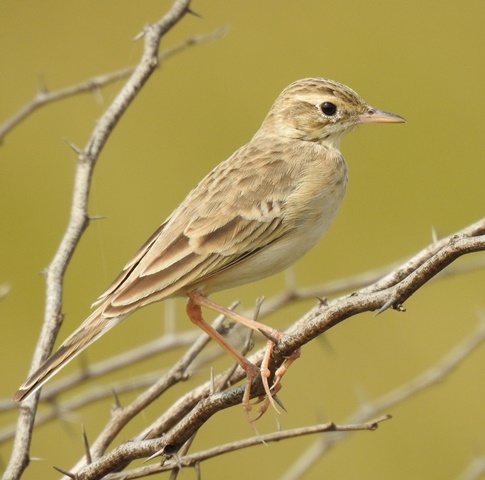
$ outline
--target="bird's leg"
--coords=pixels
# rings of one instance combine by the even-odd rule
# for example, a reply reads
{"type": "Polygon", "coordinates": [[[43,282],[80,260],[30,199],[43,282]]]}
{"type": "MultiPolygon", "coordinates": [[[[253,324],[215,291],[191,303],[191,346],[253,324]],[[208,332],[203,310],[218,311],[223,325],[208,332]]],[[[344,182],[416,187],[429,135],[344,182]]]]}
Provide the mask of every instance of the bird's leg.
{"type": "MultiPolygon", "coordinates": [[[[268,400],[276,411],[278,411],[273,397],[281,389],[281,379],[294,361],[300,357],[301,353],[301,349],[299,348],[290,354],[276,371],[274,380],[270,390],[272,393],[266,400],[265,404],[261,408],[258,416],[256,419],[260,417],[266,410],[268,406],[268,400]]],[[[269,364],[274,346],[276,343],[284,334],[280,332],[278,338],[275,338],[268,335],[263,331],[260,332],[268,338],[267,345],[262,361],[260,369],[265,389],[269,388],[268,381],[270,374],[269,364]]]]}
{"type": "Polygon", "coordinates": [[[257,403],[263,402],[256,416],[253,421],[256,421],[263,416],[266,412],[269,406],[273,404],[274,406],[275,400],[281,408],[286,411],[285,407],[281,402],[276,395],[281,388],[281,383],[275,388],[271,387],[272,393],[271,398],[266,395],[259,397],[257,403]]]}
{"type": "MultiPolygon", "coordinates": [[[[271,396],[265,395],[265,397],[260,397],[258,401],[264,402],[260,408],[257,415],[254,419],[254,422],[264,415],[270,404],[278,411],[275,405],[275,400],[285,412],[286,410],[283,404],[277,399],[276,395],[281,388],[281,379],[293,362],[300,357],[301,349],[299,348],[285,358],[284,363],[276,370],[274,381],[270,389],[271,393],[271,396]]],[[[269,338],[266,350],[262,362],[261,371],[265,370],[269,372],[269,362],[274,344],[269,338]]],[[[263,383],[264,381],[264,375],[263,377],[263,383]]]]}
{"type": "Polygon", "coordinates": [[[263,358],[261,363],[260,370],[263,386],[266,393],[266,398],[265,402],[262,407],[261,407],[255,420],[261,417],[266,411],[270,403],[278,414],[279,412],[273,397],[276,393],[282,386],[278,386],[275,390],[275,384],[270,389],[268,380],[271,374],[269,367],[270,358],[273,351],[273,348],[279,338],[281,338],[282,333],[276,338],[272,336],[266,335],[266,332],[260,330],[267,339],[266,347],[263,358]]]}
{"type": "Polygon", "coordinates": [[[259,368],[248,360],[228,342],[224,338],[222,335],[203,319],[200,305],[189,295],[189,300],[186,309],[188,315],[191,321],[200,328],[212,338],[225,350],[232,356],[246,373],[247,380],[242,402],[245,413],[251,425],[253,425],[250,415],[251,406],[250,403],[250,393],[252,382],[259,372],[259,368]]]}
{"type": "Polygon", "coordinates": [[[264,334],[268,340],[265,356],[260,369],[264,389],[267,397],[277,412],[278,411],[272,397],[272,390],[269,386],[268,379],[270,375],[269,364],[269,359],[274,345],[277,340],[283,336],[282,332],[226,308],[208,299],[198,291],[187,292],[189,299],[187,307],[187,312],[191,321],[201,328],[215,340],[227,351],[232,355],[247,374],[248,381],[244,395],[243,402],[244,409],[248,413],[250,409],[249,403],[251,383],[259,371],[256,366],[250,362],[231,345],[214,329],[202,318],[200,306],[204,306],[264,334]],[[257,370],[255,375],[254,369],[257,370]]]}
{"type": "Polygon", "coordinates": [[[197,291],[187,292],[187,296],[197,305],[204,306],[236,321],[248,327],[267,335],[267,338],[273,338],[277,340],[283,336],[283,333],[273,328],[242,315],[234,311],[224,307],[210,300],[199,292],[197,291]]]}
{"type": "Polygon", "coordinates": [[[276,391],[281,388],[281,379],[293,362],[299,358],[301,354],[301,349],[299,348],[294,351],[289,355],[285,357],[285,361],[281,365],[275,372],[275,378],[273,384],[271,388],[273,390],[277,389],[276,391]]]}

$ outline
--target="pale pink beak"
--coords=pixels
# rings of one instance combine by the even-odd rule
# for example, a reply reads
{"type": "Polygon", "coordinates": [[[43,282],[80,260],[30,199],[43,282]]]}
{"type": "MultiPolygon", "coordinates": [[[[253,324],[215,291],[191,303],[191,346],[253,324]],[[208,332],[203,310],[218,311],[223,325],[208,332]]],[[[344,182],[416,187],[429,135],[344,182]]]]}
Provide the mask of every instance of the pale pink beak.
{"type": "Polygon", "coordinates": [[[402,117],[392,113],[376,109],[370,106],[364,113],[359,115],[359,118],[362,123],[404,123],[407,121],[402,117]]]}

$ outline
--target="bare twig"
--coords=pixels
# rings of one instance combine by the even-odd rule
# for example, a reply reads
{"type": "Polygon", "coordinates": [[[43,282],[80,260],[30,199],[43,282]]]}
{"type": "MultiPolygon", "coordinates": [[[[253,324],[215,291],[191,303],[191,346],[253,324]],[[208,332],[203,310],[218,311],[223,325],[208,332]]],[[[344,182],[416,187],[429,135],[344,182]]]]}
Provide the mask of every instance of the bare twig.
{"type": "Polygon", "coordinates": [[[386,415],[366,423],[339,426],[331,422],[325,424],[268,434],[232,443],[187,456],[181,457],[177,456],[177,461],[166,465],[156,465],[151,468],[138,469],[133,472],[135,476],[106,476],[109,471],[116,467],[120,459],[132,460],[139,457],[140,452],[143,455],[159,446],[163,446],[163,440],[148,440],[138,444],[126,443],[115,449],[101,462],[91,464],[77,474],[76,480],[94,480],[102,478],[137,478],[158,472],[166,471],[181,466],[194,466],[202,461],[225,453],[260,444],[264,441],[266,443],[304,435],[326,432],[365,430],[375,430],[380,422],[386,420],[390,417],[386,415]]]}
{"type": "Polygon", "coordinates": [[[381,312],[387,308],[402,310],[404,302],[420,288],[458,258],[467,254],[485,250],[485,217],[453,235],[431,244],[378,281],[345,297],[332,300],[328,302],[319,304],[293,326],[274,351],[275,355],[273,367],[283,361],[284,357],[311,340],[347,318],[362,312],[373,311],[381,312]]]}
{"type": "MultiPolygon", "coordinates": [[[[145,343],[128,351],[117,354],[86,367],[79,371],[53,382],[42,389],[40,401],[50,402],[59,395],[66,392],[84,382],[122,369],[128,365],[133,365],[155,355],[191,344],[200,334],[199,329],[185,332],[176,332],[168,333],[154,340],[145,343]]],[[[261,306],[259,318],[263,319],[270,314],[296,302],[342,294],[357,288],[362,288],[379,280],[400,264],[395,262],[393,264],[317,285],[305,287],[298,287],[294,284],[286,291],[267,298],[261,306]]],[[[441,279],[479,270],[485,268],[485,257],[462,262],[458,265],[452,265],[434,278],[441,279]]],[[[8,398],[0,399],[0,412],[10,411],[17,408],[17,403],[8,398]]],[[[148,385],[149,378],[160,375],[156,372],[147,372],[146,376],[135,383],[129,382],[134,389],[139,389],[144,385],[148,385]]],[[[12,428],[0,430],[0,444],[13,435],[12,428]],[[7,436],[4,431],[12,431],[7,436]]],[[[101,393],[99,388],[90,396],[91,400],[105,398],[107,389],[101,393]]],[[[211,354],[211,359],[223,355],[223,351],[217,350],[211,354]]],[[[72,402],[80,407],[86,405],[83,400],[72,402]]],[[[252,315],[252,311],[247,310],[241,313],[246,316],[252,315]]],[[[125,390],[120,384],[116,389],[125,390]]],[[[40,420],[37,416],[36,423],[40,420]]],[[[247,348],[243,354],[247,353],[247,348]]]]}
{"type": "MultiPolygon", "coordinates": [[[[138,437],[139,442],[144,438],[155,438],[160,432],[165,431],[173,427],[176,422],[181,420],[188,411],[194,407],[197,403],[211,393],[208,382],[198,389],[190,392],[179,400],[173,407],[168,409],[162,417],[151,425],[147,430],[138,437]],[[168,418],[172,421],[167,423],[168,418]]],[[[383,278],[399,278],[400,274],[395,272],[411,271],[407,266],[416,264],[416,258],[421,258],[423,263],[433,257],[432,253],[437,251],[436,245],[432,248],[428,247],[407,262],[394,269],[392,273],[388,274],[383,278]],[[427,251],[427,255],[422,254],[427,251]]],[[[276,297],[265,303],[261,311],[261,315],[267,314],[269,304],[273,308],[280,307],[288,302],[298,300],[307,296],[300,291],[309,291],[309,289],[296,290],[297,293],[284,296],[286,300],[282,300],[283,297],[276,297]]],[[[62,411],[70,411],[87,401],[94,401],[100,395],[100,391],[94,391],[91,396],[80,397],[64,405],[62,411]]],[[[344,297],[335,301],[345,302],[349,298],[353,298],[357,295],[367,291],[368,298],[372,297],[373,290],[383,281],[378,279],[374,284],[363,289],[350,297],[344,297]]],[[[483,225],[483,220],[459,232],[463,235],[473,235],[481,232],[483,225]]],[[[223,399],[227,400],[231,403],[220,407],[225,408],[233,404],[238,403],[238,396],[241,392],[236,389],[231,391],[229,395],[223,394],[223,399]]],[[[55,409],[47,414],[40,416],[39,421],[45,421],[57,417],[59,410],[55,409]]],[[[99,440],[104,436],[102,434],[97,441],[101,442],[103,448],[97,450],[96,454],[101,455],[112,439],[99,440]]],[[[384,277],[380,271],[378,275],[371,273],[361,277],[361,281],[367,284],[364,280],[365,278],[370,279],[374,274],[376,279],[384,277]]],[[[143,385],[148,386],[153,384],[153,380],[149,378],[139,380],[141,383],[137,385],[139,387],[143,385]]],[[[334,287],[333,283],[329,285],[318,287],[319,292],[325,292],[334,287]]],[[[260,361],[261,352],[258,352],[250,359],[256,362],[260,361]]],[[[327,302],[326,306],[318,305],[317,311],[328,309],[329,303],[327,302]]],[[[238,372],[233,381],[236,381],[242,378],[242,373],[238,372]]],[[[224,381],[224,373],[222,376],[218,376],[215,381],[220,382],[224,381]]],[[[119,367],[124,363],[123,354],[119,356],[120,360],[119,367]]],[[[461,271],[463,267],[458,267],[450,270],[451,273],[455,270],[461,271]]],[[[54,385],[53,397],[55,391],[59,392],[59,387],[54,385]]],[[[336,282],[341,285],[345,289],[345,282],[336,282]]],[[[103,391],[101,394],[104,398],[108,391],[103,391]]],[[[102,373],[105,367],[100,367],[98,371],[102,373]]],[[[443,239],[442,243],[445,247],[447,239],[443,239]]],[[[464,244],[464,252],[466,253],[468,246],[464,244]]],[[[115,428],[119,432],[122,425],[115,428]]],[[[474,249],[481,244],[479,243],[472,248],[474,249]]],[[[440,257],[446,262],[446,257],[440,257]]],[[[235,371],[228,372],[232,375],[235,371]]],[[[130,354],[130,358],[136,358],[130,354]]],[[[158,378],[160,377],[154,376],[150,378],[158,378]]],[[[48,397],[52,396],[47,392],[48,397]]],[[[317,288],[312,289],[315,292],[317,288]]],[[[431,274],[428,278],[432,278],[431,274]]]]}
{"type": "Polygon", "coordinates": [[[181,467],[194,467],[204,461],[218,456],[265,443],[276,442],[292,438],[311,435],[319,433],[334,432],[371,431],[376,430],[379,424],[391,417],[387,415],[382,416],[365,422],[345,425],[337,425],[333,422],[271,433],[229,443],[185,456],[178,456],[176,461],[168,461],[161,464],[152,465],[123,472],[122,474],[111,474],[105,477],[108,480],[136,479],[181,467]]]}
{"type": "MultiPolygon", "coordinates": [[[[373,401],[365,404],[347,419],[348,422],[361,422],[393,407],[414,396],[418,393],[438,383],[451,373],[480,346],[485,342],[485,319],[482,319],[474,332],[457,345],[443,358],[429,369],[407,383],[402,385],[373,401]]],[[[297,480],[332,447],[346,438],[348,434],[344,433],[337,435],[318,439],[312,445],[308,447],[279,480],[297,480]]]]}
{"type": "MultiPolygon", "coordinates": [[[[285,291],[265,300],[260,312],[260,318],[264,318],[269,313],[279,309],[293,302],[317,298],[323,298],[338,295],[371,285],[383,278],[402,264],[407,263],[403,259],[401,262],[397,262],[340,279],[330,281],[323,284],[297,288],[294,283],[285,291]]],[[[459,265],[452,265],[441,272],[434,278],[445,278],[484,269],[485,267],[485,257],[480,257],[461,262],[459,265]]]]}
{"type": "MultiPolygon", "coordinates": [[[[156,382],[140,395],[130,404],[116,412],[107,423],[98,437],[91,446],[92,457],[96,459],[102,456],[107,448],[118,434],[133,418],[167,390],[184,378],[185,372],[208,342],[209,338],[205,333],[198,338],[184,355],[173,366],[166,374],[159,377],[156,382]]],[[[176,403],[182,406],[181,413],[176,414],[176,408],[171,411],[169,416],[172,422],[175,422],[197,403],[203,396],[207,395],[208,381],[203,386],[190,393],[192,397],[192,401],[186,401],[186,395],[176,403]]],[[[223,316],[219,316],[216,320],[213,325],[216,330],[221,331],[222,327],[223,316]]],[[[85,459],[82,459],[72,471],[76,471],[81,467],[85,465],[85,459]]],[[[143,437],[152,438],[156,434],[147,432],[142,434],[143,437]]],[[[153,429],[153,426],[149,426],[149,431],[153,429]]]]}
{"type": "MultiPolygon", "coordinates": [[[[385,277],[394,281],[385,283],[381,280],[353,294],[319,304],[289,329],[290,334],[281,340],[275,351],[272,361],[273,369],[281,363],[289,352],[310,340],[323,331],[351,316],[364,311],[377,310],[391,298],[399,305],[440,271],[461,255],[485,249],[485,238],[482,234],[485,228],[485,219],[435,245],[426,248],[385,277]]],[[[96,468],[96,472],[105,472],[125,468],[131,460],[151,455],[160,449],[175,453],[206,422],[217,412],[241,402],[244,388],[243,386],[219,393],[211,393],[211,382],[208,381],[182,397],[147,428],[130,442],[128,457],[120,457],[120,450],[115,449],[116,455],[107,454],[99,458],[108,442],[102,441],[103,448],[96,449],[96,467],[86,466],[82,461],[72,470],[82,478],[98,478],[92,469],[96,468]],[[149,439],[154,439],[154,443],[146,443],[149,439]]],[[[260,350],[248,358],[252,363],[260,364],[264,350],[260,350]]],[[[251,392],[253,396],[260,396],[263,391],[261,384],[256,381],[251,392]]],[[[239,381],[245,375],[239,368],[233,376],[233,381],[239,381]]],[[[214,378],[215,384],[225,378],[226,374],[222,373],[214,378]]]]}
{"type": "MultiPolygon", "coordinates": [[[[115,391],[115,407],[112,417],[88,449],[90,458],[81,459],[67,475],[77,478],[99,478],[127,467],[132,460],[149,457],[161,450],[175,457],[164,468],[171,469],[183,465],[196,466],[206,458],[251,445],[240,441],[221,450],[214,449],[196,454],[186,455],[192,440],[200,427],[219,411],[240,403],[245,387],[238,387],[222,392],[228,381],[236,382],[244,378],[241,368],[227,370],[187,392],[134,438],[106,453],[109,447],[128,423],[156,399],[177,383],[186,379],[207,342],[207,337],[200,335],[177,363],[165,373],[139,381],[146,390],[127,406],[122,406],[115,391]]],[[[141,61],[137,67],[114,73],[122,77],[101,76],[73,87],[50,93],[43,91],[12,120],[6,131],[0,131],[0,139],[26,116],[42,105],[77,93],[94,91],[101,86],[125,76],[131,76],[116,98],[99,120],[84,148],[73,147],[79,157],[69,224],[56,254],[46,272],[46,298],[45,321],[32,364],[32,370],[47,356],[51,349],[62,319],[61,303],[64,274],[71,258],[89,221],[87,206],[92,174],[97,160],[117,122],[163,58],[188,46],[190,40],[159,56],[159,39],[189,11],[190,0],[174,0],[171,10],[155,24],[147,27],[143,32],[145,47],[141,61]]],[[[457,258],[473,252],[485,250],[485,218],[452,236],[441,240],[434,239],[433,243],[409,260],[392,269],[380,270],[364,278],[355,278],[353,284],[335,284],[323,291],[296,289],[293,284],[286,294],[265,304],[261,310],[261,317],[271,308],[276,308],[295,300],[330,294],[338,289],[361,289],[353,294],[320,303],[290,328],[289,335],[281,340],[274,350],[270,365],[273,372],[288,354],[349,317],[365,311],[383,311],[388,308],[403,310],[403,303],[420,288],[450,265],[457,258]]],[[[38,395],[21,406],[13,453],[4,478],[9,479],[19,478],[29,461],[28,454],[38,395]]],[[[102,374],[103,368],[93,373],[91,368],[87,368],[60,389],[53,387],[44,394],[54,405],[49,418],[60,416],[65,404],[56,404],[59,393],[93,375],[102,374]]],[[[432,376],[402,393],[381,399],[380,409],[410,396],[435,381],[432,376]]],[[[257,438],[257,443],[287,439],[279,433],[257,438]]],[[[255,381],[251,393],[253,397],[262,395],[261,382],[255,381]]],[[[253,363],[260,364],[264,350],[259,350],[249,358],[253,363]]],[[[119,368],[127,361],[120,356],[115,367],[119,368]]],[[[125,476],[133,471],[112,478],[139,478],[125,476]]],[[[218,328],[223,329],[221,318],[216,321],[218,328]]],[[[144,355],[139,353],[131,359],[140,359],[144,355]]],[[[329,428],[336,428],[332,423],[329,428]]]]}
{"type": "MultiPolygon", "coordinates": [[[[5,137],[17,126],[30,115],[42,107],[69,97],[85,93],[89,93],[96,92],[103,87],[124,79],[132,75],[136,67],[132,66],[112,72],[101,74],[73,85],[54,91],[48,91],[43,84],[33,99],[20,108],[13,116],[0,125],[0,144],[4,142],[5,137]]],[[[228,29],[224,27],[206,34],[192,36],[177,44],[166,49],[158,55],[158,64],[190,47],[220,38],[228,29]]]]}
{"type": "MultiPolygon", "coordinates": [[[[122,369],[128,365],[133,365],[155,355],[174,349],[189,345],[200,335],[199,329],[185,332],[169,332],[161,337],[134,348],[85,367],[79,371],[61,378],[42,389],[40,401],[50,403],[60,395],[78,386],[81,382],[85,382],[122,369]]],[[[296,302],[344,293],[356,288],[362,288],[382,278],[400,264],[394,262],[393,264],[322,284],[306,287],[298,287],[294,284],[285,292],[276,294],[272,297],[267,298],[261,307],[259,318],[263,319],[269,314],[296,302]]],[[[95,401],[111,395],[111,387],[97,387],[92,391],[83,392],[82,398],[73,398],[63,404],[63,410],[69,412],[95,401]]],[[[441,279],[474,271],[485,268],[485,257],[462,262],[458,265],[452,265],[435,277],[441,279]]],[[[116,384],[116,391],[121,392],[139,389],[152,383],[150,379],[159,377],[160,371],[146,372],[143,377],[116,384]]],[[[8,398],[0,399],[0,412],[6,412],[17,408],[17,403],[8,398]]],[[[13,437],[15,430],[15,425],[0,430],[0,444],[13,437]]],[[[57,414],[44,413],[36,416],[36,425],[44,423],[57,417],[57,414]]],[[[210,358],[214,359],[224,354],[218,349],[211,352],[210,358]]],[[[242,314],[249,317],[253,313],[248,310],[242,314]]],[[[241,352],[246,355],[248,350],[241,352]]],[[[257,337],[252,341],[258,341],[257,337]]]]}
{"type": "MultiPolygon", "coordinates": [[[[46,301],[43,326],[31,365],[31,371],[38,367],[51,351],[62,321],[61,307],[62,303],[64,274],[82,235],[89,223],[88,210],[88,199],[93,171],[97,160],[111,133],[121,117],[158,65],[159,44],[161,37],[185,16],[188,11],[190,0],[175,0],[167,14],[154,24],[145,27],[144,36],[144,50],[140,61],[127,81],[106,111],[96,123],[95,127],[87,144],[79,153],[74,183],[74,188],[69,223],[54,257],[46,271],[46,301]]],[[[10,460],[4,475],[4,480],[18,479],[29,462],[29,450],[39,394],[35,394],[21,405],[19,414],[17,431],[10,460]]]]}
{"type": "MultiPolygon", "coordinates": [[[[185,346],[192,345],[201,335],[200,331],[195,330],[176,334],[165,335],[160,338],[128,351],[91,365],[87,365],[79,371],[62,378],[42,391],[41,400],[53,407],[36,415],[35,426],[40,425],[59,417],[58,396],[63,393],[78,386],[82,383],[116,371],[157,354],[185,346]]],[[[113,389],[119,393],[147,388],[167,372],[153,371],[134,379],[130,379],[108,386],[99,386],[83,392],[79,395],[62,402],[62,414],[66,415],[89,404],[112,396],[113,389]]],[[[12,425],[0,430],[0,444],[12,438],[15,434],[16,426],[12,425]]],[[[7,411],[18,407],[11,399],[3,400],[0,406],[0,410],[7,411]]],[[[203,362],[211,361],[215,356],[219,356],[220,352],[216,350],[212,355],[204,357],[203,362]]]]}

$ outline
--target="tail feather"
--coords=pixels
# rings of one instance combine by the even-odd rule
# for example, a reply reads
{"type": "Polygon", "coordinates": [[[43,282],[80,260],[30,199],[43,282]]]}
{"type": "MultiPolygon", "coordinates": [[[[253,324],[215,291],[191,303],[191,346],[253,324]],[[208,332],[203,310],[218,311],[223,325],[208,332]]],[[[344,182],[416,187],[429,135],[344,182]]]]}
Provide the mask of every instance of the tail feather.
{"type": "Polygon", "coordinates": [[[123,315],[116,317],[103,317],[102,313],[104,309],[103,305],[90,315],[63,343],[54,354],[49,357],[37,370],[33,372],[15,394],[13,400],[20,402],[31,395],[86,348],[101,336],[124,319],[127,315],[123,315]]]}

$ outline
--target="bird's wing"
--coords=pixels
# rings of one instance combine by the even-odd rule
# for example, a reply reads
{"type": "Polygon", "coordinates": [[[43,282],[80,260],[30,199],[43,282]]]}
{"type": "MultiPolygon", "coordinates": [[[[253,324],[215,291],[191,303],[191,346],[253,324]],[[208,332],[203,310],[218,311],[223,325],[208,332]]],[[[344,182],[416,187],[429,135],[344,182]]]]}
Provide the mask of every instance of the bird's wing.
{"type": "Polygon", "coordinates": [[[288,178],[294,174],[273,151],[265,155],[260,151],[244,151],[245,146],[206,176],[178,207],[164,224],[151,236],[98,301],[105,305],[103,316],[113,317],[126,314],[146,304],[187,291],[190,285],[212,276],[254,254],[287,233],[292,227],[290,222],[285,222],[285,200],[288,196],[288,190],[295,184],[288,178]],[[243,163],[237,161],[238,155],[246,159],[243,163]]]}

